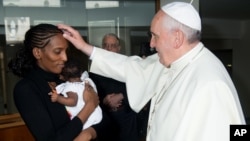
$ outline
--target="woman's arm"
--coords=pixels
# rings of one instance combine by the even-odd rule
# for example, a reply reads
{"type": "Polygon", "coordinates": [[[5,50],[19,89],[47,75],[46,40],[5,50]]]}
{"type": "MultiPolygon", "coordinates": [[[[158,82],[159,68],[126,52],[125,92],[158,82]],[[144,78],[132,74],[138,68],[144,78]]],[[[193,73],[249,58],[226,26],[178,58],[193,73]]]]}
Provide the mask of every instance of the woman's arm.
{"type": "Polygon", "coordinates": [[[81,132],[83,125],[79,118],[75,118],[70,120],[64,106],[60,104],[55,103],[55,104],[51,102],[48,94],[42,92],[41,93],[34,83],[21,82],[15,87],[14,92],[14,96],[15,104],[19,112],[26,124],[29,129],[36,140],[37,141],[71,141],[81,132]],[[43,98],[42,93],[45,94],[43,98]],[[44,98],[48,97],[47,99],[44,98]]]}
{"type": "Polygon", "coordinates": [[[49,90],[50,90],[48,85],[46,89],[38,84],[38,78],[34,78],[34,81],[23,81],[17,84],[14,90],[14,97],[16,106],[27,126],[37,141],[71,141],[78,136],[81,131],[82,131],[83,125],[90,115],[94,110],[96,106],[99,101],[96,94],[85,94],[90,95],[87,99],[86,106],[81,111],[78,115],[71,120],[70,119],[65,109],[64,105],[56,103],[52,103],[48,94],[49,90]],[[93,95],[93,97],[90,96],[93,95]]]}
{"type": "Polygon", "coordinates": [[[86,129],[81,132],[74,140],[75,141],[90,141],[91,139],[95,139],[97,135],[95,129],[92,127],[90,127],[86,129]]]}

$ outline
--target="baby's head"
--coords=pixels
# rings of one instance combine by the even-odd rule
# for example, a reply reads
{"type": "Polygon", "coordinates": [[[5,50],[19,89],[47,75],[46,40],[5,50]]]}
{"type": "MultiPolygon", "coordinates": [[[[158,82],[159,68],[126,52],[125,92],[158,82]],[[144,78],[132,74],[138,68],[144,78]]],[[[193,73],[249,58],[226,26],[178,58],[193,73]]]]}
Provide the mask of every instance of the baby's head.
{"type": "Polygon", "coordinates": [[[61,75],[63,79],[63,80],[67,81],[71,78],[80,78],[82,73],[83,72],[81,67],[79,61],[78,61],[74,59],[71,59],[66,62],[64,67],[61,73],[61,75]]]}

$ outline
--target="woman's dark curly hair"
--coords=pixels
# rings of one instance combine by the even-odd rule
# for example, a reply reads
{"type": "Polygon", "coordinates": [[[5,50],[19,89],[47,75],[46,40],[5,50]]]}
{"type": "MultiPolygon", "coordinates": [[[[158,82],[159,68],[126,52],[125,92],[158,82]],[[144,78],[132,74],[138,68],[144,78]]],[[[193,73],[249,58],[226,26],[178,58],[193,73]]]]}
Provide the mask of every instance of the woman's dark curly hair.
{"type": "Polygon", "coordinates": [[[23,45],[17,52],[15,58],[13,58],[9,61],[8,66],[9,68],[13,73],[14,74],[20,77],[23,77],[31,71],[36,65],[36,58],[34,57],[32,52],[33,48],[44,48],[50,41],[51,37],[55,36],[58,34],[63,34],[63,32],[54,25],[50,24],[40,24],[31,28],[26,32],[24,42],[23,40],[23,45]]]}

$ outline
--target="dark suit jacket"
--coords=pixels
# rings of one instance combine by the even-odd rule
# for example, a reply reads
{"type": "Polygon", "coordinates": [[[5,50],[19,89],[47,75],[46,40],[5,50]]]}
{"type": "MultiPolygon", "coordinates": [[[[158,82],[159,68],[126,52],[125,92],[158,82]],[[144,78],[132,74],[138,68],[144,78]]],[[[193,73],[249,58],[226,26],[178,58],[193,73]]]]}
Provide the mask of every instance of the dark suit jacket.
{"type": "Polygon", "coordinates": [[[98,93],[100,100],[100,105],[102,109],[106,111],[115,125],[117,127],[115,132],[117,132],[119,138],[115,141],[138,141],[137,119],[137,114],[130,108],[127,96],[126,87],[125,83],[109,78],[102,76],[89,72],[89,77],[93,80],[96,85],[98,93]],[[116,111],[111,111],[107,106],[103,105],[102,101],[106,95],[110,94],[113,93],[122,93],[124,97],[122,105],[122,108],[121,108],[116,111]]]}
{"type": "Polygon", "coordinates": [[[93,80],[97,87],[98,94],[101,102],[100,104],[105,108],[108,108],[102,104],[102,102],[105,96],[112,93],[122,93],[124,97],[122,105],[124,106],[122,107],[126,107],[127,110],[131,110],[130,106],[129,105],[127,96],[126,87],[125,83],[109,78],[95,74],[90,72],[89,75],[92,80],[93,80]]]}

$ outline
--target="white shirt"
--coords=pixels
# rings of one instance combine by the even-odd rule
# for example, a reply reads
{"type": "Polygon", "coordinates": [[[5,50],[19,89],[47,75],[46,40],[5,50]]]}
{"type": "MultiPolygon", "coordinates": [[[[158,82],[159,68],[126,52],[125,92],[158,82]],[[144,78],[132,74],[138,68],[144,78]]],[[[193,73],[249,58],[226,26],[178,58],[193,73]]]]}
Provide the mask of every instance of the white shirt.
{"type": "Polygon", "coordinates": [[[103,75],[122,81],[126,82],[130,106],[137,112],[151,99],[151,104],[148,125],[147,141],[229,141],[229,133],[230,124],[245,124],[245,120],[243,114],[236,90],[229,75],[221,62],[200,42],[196,47],[171,64],[171,68],[167,68],[160,64],[158,55],[149,56],[144,60],[134,56],[129,57],[109,52],[96,48],[95,53],[91,56],[93,57],[91,70],[89,71],[103,75]]]}

